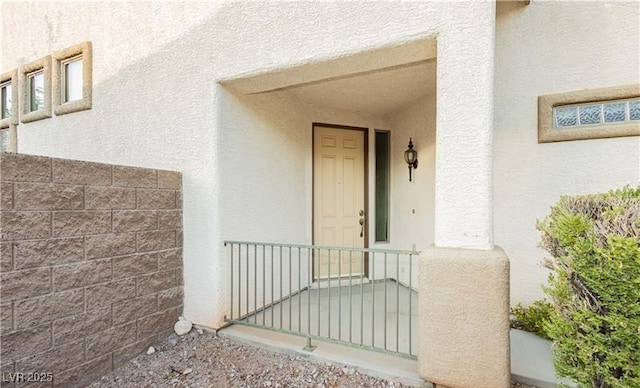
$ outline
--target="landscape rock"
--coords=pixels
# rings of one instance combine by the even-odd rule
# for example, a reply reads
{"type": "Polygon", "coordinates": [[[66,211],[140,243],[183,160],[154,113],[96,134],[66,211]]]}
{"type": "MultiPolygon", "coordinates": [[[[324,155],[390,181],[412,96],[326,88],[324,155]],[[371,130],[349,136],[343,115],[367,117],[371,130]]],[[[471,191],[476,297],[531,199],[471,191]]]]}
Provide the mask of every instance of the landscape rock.
{"type": "Polygon", "coordinates": [[[167,340],[167,345],[168,343],[169,347],[174,347],[178,344],[179,340],[179,337],[174,333],[172,333],[167,340]]]}
{"type": "Polygon", "coordinates": [[[150,355],[156,352],[155,348],[152,346],[150,346],[145,354],[150,355]]]}
{"type": "Polygon", "coordinates": [[[177,335],[182,336],[188,334],[191,330],[193,326],[191,322],[185,319],[180,319],[175,323],[174,327],[174,331],[177,335]]]}
{"type": "MultiPolygon", "coordinates": [[[[190,334],[180,337],[174,334],[169,335],[177,342],[175,346],[170,349],[161,344],[153,357],[142,354],[132,362],[124,364],[90,386],[90,388],[186,387],[265,387],[272,388],[295,387],[305,388],[360,387],[373,388],[406,387],[400,383],[368,376],[344,365],[333,365],[283,353],[273,353],[266,349],[244,344],[206,332],[201,336],[194,329],[190,334]]],[[[515,384],[512,388],[534,388],[527,385],[515,384]]],[[[432,386],[426,383],[420,388],[432,386]]]]}

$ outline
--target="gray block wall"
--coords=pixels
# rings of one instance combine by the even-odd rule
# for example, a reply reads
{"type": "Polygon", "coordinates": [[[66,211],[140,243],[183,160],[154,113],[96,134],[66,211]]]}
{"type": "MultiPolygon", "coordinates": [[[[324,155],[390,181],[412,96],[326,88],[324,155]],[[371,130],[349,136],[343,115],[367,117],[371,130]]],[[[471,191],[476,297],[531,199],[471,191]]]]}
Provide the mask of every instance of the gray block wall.
{"type": "MultiPolygon", "coordinates": [[[[165,337],[182,310],[183,297],[182,252],[182,207],[181,174],[177,172],[76,161],[21,154],[2,153],[0,162],[0,370],[5,377],[17,373],[52,373],[54,381],[34,386],[84,386],[124,363],[165,337]]],[[[1,381],[2,388],[13,384],[1,381]]]]}

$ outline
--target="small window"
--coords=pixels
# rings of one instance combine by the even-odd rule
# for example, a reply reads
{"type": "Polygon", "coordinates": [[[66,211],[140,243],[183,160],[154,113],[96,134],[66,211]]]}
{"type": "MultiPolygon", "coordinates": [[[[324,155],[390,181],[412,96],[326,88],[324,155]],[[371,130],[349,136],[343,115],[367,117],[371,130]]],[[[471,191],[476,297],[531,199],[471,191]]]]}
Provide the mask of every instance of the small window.
{"type": "Polygon", "coordinates": [[[11,81],[0,84],[1,94],[1,102],[0,100],[1,108],[0,119],[5,119],[11,117],[12,109],[12,84],[11,81]]]}
{"type": "Polygon", "coordinates": [[[10,139],[9,130],[5,129],[4,130],[0,130],[0,152],[9,152],[10,148],[10,139]]]}
{"type": "Polygon", "coordinates": [[[375,224],[375,242],[389,242],[389,202],[390,174],[390,139],[389,132],[385,131],[376,131],[375,134],[375,224]]]}
{"type": "Polygon", "coordinates": [[[556,128],[587,127],[596,125],[622,123],[633,121],[640,120],[640,114],[637,112],[640,105],[640,98],[631,100],[616,100],[604,102],[580,104],[578,105],[567,105],[559,106],[554,108],[554,123],[556,128]]]}
{"type": "Polygon", "coordinates": [[[56,115],[61,115],[84,110],[91,109],[92,103],[92,47],[90,42],[85,42],[60,51],[54,54],[54,111],[56,115]]]}
{"type": "Polygon", "coordinates": [[[83,57],[76,57],[64,62],[63,61],[62,86],[63,91],[62,100],[63,103],[79,100],[83,98],[83,57]]]}
{"type": "Polygon", "coordinates": [[[11,124],[18,124],[18,90],[17,86],[18,74],[16,70],[2,74],[0,81],[0,128],[7,128],[11,124]]]}
{"type": "Polygon", "coordinates": [[[44,109],[45,107],[44,95],[45,89],[44,71],[40,70],[32,73],[27,76],[28,82],[28,88],[29,112],[35,112],[44,109]]]}
{"type": "Polygon", "coordinates": [[[51,57],[47,56],[24,66],[21,71],[23,81],[22,85],[22,122],[26,123],[51,117],[51,57]]]}
{"type": "Polygon", "coordinates": [[[625,86],[540,96],[538,102],[538,138],[540,143],[562,141],[640,135],[640,85],[630,85],[625,86]]]}

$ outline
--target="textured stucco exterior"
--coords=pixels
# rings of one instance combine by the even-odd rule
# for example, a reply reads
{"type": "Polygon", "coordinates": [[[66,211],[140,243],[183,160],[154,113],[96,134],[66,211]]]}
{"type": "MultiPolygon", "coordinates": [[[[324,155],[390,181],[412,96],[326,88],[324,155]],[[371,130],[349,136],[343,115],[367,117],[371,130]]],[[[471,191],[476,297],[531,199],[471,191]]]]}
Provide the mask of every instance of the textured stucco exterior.
{"type": "MultiPolygon", "coordinates": [[[[369,246],[424,250],[430,246],[468,248],[491,252],[494,243],[500,245],[511,259],[511,303],[531,301],[541,296],[540,286],[548,274],[539,264],[545,253],[537,247],[535,220],[543,217],[560,195],[595,192],[640,182],[640,140],[636,137],[539,144],[537,140],[537,97],[543,95],[639,83],[640,5],[636,2],[486,2],[451,2],[301,3],[208,2],[36,3],[2,3],[2,73],[84,41],[93,43],[93,109],[18,125],[19,152],[101,162],[183,171],[185,287],[184,314],[197,324],[219,328],[228,310],[229,265],[223,239],[301,243],[312,243],[312,122],[369,127],[369,182],[373,182],[373,129],[390,130],[392,147],[391,242],[369,246]],[[297,97],[292,87],[417,62],[434,60],[437,85],[425,85],[425,95],[395,111],[380,113],[309,104],[297,97]],[[415,138],[420,160],[415,182],[408,183],[406,163],[401,159],[409,136],[415,138]]],[[[369,99],[384,102],[385,92],[369,99]]],[[[374,200],[369,201],[369,215],[374,211],[374,200]]],[[[373,237],[373,221],[369,221],[369,235],[373,237]]]]}
{"type": "MultiPolygon", "coordinates": [[[[438,116],[453,108],[460,120],[444,120],[440,140],[443,150],[470,127],[486,126],[490,122],[489,107],[493,101],[480,91],[491,86],[492,59],[486,57],[493,40],[492,21],[493,7],[490,3],[462,3],[453,8],[445,3],[400,4],[378,3],[370,5],[364,14],[358,4],[340,3],[298,4],[218,3],[126,3],[114,8],[113,4],[91,3],[80,6],[63,3],[27,4],[3,4],[3,42],[18,42],[3,50],[2,67],[8,69],[38,57],[87,40],[93,44],[93,109],[18,127],[20,152],[116,163],[173,168],[184,172],[185,258],[185,314],[195,322],[209,326],[220,326],[226,309],[227,268],[222,240],[226,237],[310,242],[310,196],[294,192],[282,195],[282,188],[304,181],[310,187],[311,172],[309,120],[386,129],[384,118],[361,119],[357,113],[304,107],[275,94],[242,97],[217,84],[216,80],[231,80],[263,74],[270,70],[298,66],[311,66],[324,61],[373,50],[382,63],[394,54],[380,49],[438,37],[437,50],[442,57],[464,55],[466,63],[449,58],[445,68],[439,68],[438,116]],[[459,95],[461,77],[478,90],[459,95]],[[17,25],[33,31],[24,38],[12,37],[17,25]],[[237,160],[239,147],[250,147],[249,160],[237,160]],[[261,205],[269,190],[276,194],[271,207],[261,205]],[[478,110],[460,112],[461,98],[478,110]],[[284,214],[302,214],[307,216],[283,219],[284,214]],[[294,110],[311,113],[297,118],[294,110]],[[261,227],[266,219],[271,223],[268,229],[261,227]],[[472,82],[476,74],[483,82],[472,82]],[[252,99],[266,103],[251,105],[252,99]],[[469,46],[470,36],[477,42],[469,46]]],[[[434,212],[440,220],[440,244],[486,247],[492,243],[490,230],[491,192],[485,189],[457,191],[434,212]],[[463,229],[446,220],[464,216],[470,220],[463,229]]],[[[490,139],[474,138],[466,150],[468,161],[480,161],[477,174],[468,169],[460,173],[457,159],[444,156],[441,172],[456,187],[463,187],[469,178],[487,187],[490,139]],[[477,141],[486,148],[470,146],[477,141]]],[[[352,71],[343,63],[331,74],[352,71]]],[[[420,58],[432,57],[434,53],[425,51],[420,58]]]]}
{"type": "Polygon", "coordinates": [[[537,144],[537,98],[542,95],[635,84],[640,82],[640,24],[640,2],[605,2],[583,3],[534,1],[526,8],[513,3],[501,3],[498,7],[496,47],[496,108],[494,138],[494,226],[495,240],[509,256],[511,263],[511,301],[528,303],[543,296],[539,284],[546,282],[547,272],[540,264],[540,259],[548,254],[537,246],[541,235],[535,230],[536,219],[544,218],[561,195],[584,194],[606,191],[623,186],[640,184],[640,137],[626,137],[537,144]]]}
{"type": "Polygon", "coordinates": [[[509,261],[503,250],[497,246],[491,250],[473,250],[431,247],[421,253],[420,284],[429,284],[430,292],[419,292],[419,326],[418,367],[421,376],[439,386],[443,385],[451,387],[506,388],[511,387],[511,375],[509,353],[509,261]]]}

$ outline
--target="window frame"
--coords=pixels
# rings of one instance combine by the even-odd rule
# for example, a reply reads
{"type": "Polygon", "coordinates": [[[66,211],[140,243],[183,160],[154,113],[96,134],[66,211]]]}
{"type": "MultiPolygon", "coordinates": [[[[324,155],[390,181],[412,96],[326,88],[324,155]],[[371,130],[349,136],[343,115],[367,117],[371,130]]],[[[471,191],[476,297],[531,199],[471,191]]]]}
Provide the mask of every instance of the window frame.
{"type": "Polygon", "coordinates": [[[604,88],[594,89],[547,95],[538,96],[538,143],[543,143],[578,140],[632,136],[640,136],[640,121],[608,122],[572,127],[555,127],[554,108],[559,107],[592,103],[597,104],[607,103],[611,101],[640,98],[640,85],[635,84],[604,88]]]}
{"type": "Polygon", "coordinates": [[[91,42],[87,41],[53,53],[53,96],[54,114],[59,115],[92,109],[92,46],[91,42]],[[83,77],[82,81],[83,87],[83,97],[77,100],[65,102],[63,95],[66,90],[65,83],[64,68],[65,64],[77,58],[82,58],[83,62],[83,77]]]}
{"type": "Polygon", "coordinates": [[[22,100],[20,101],[22,108],[21,123],[27,123],[52,117],[51,100],[51,56],[49,55],[22,66],[20,73],[20,86],[22,93],[22,100]],[[30,89],[29,84],[30,80],[29,76],[37,71],[42,71],[44,75],[44,108],[34,111],[30,111],[31,101],[29,93],[30,89]]]}
{"type": "Polygon", "coordinates": [[[11,116],[0,120],[0,129],[8,128],[11,124],[16,125],[19,123],[19,90],[18,73],[18,69],[14,69],[0,75],[0,86],[10,82],[12,86],[11,96],[12,98],[11,116]]]}

